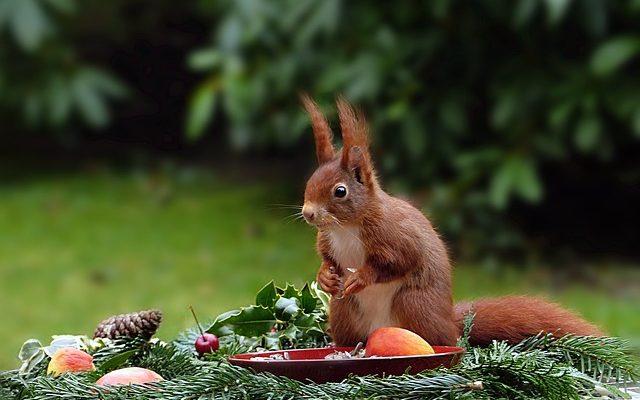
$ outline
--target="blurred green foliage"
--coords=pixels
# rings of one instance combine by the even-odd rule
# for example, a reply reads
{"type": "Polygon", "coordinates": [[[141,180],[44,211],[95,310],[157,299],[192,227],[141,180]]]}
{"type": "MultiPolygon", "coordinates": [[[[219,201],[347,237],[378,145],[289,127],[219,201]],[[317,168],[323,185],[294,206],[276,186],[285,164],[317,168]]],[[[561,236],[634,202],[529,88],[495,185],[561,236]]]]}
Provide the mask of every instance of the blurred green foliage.
{"type": "Polygon", "coordinates": [[[0,0],[0,86],[0,111],[21,114],[24,122],[29,126],[39,128],[43,126],[59,129],[78,121],[94,128],[103,128],[110,122],[109,100],[121,98],[127,94],[127,89],[118,79],[101,67],[78,59],[76,49],[78,36],[75,28],[82,22],[75,16],[78,5],[75,0],[0,0]]]}
{"type": "Polygon", "coordinates": [[[576,156],[614,166],[611,180],[632,176],[639,182],[640,168],[615,168],[624,147],[640,142],[640,76],[636,73],[640,51],[640,34],[636,22],[640,16],[640,1],[569,0],[469,1],[441,0],[426,2],[379,3],[334,0],[318,1],[285,0],[268,2],[240,0],[206,3],[222,18],[216,26],[211,44],[192,53],[189,62],[193,69],[207,74],[192,96],[187,127],[189,137],[198,138],[217,115],[229,120],[229,143],[236,149],[296,146],[308,130],[308,123],[299,106],[296,92],[305,91],[316,97],[331,118],[335,116],[331,103],[338,92],[364,108],[371,122],[379,167],[407,189],[430,187],[430,203],[443,230],[454,237],[471,227],[477,231],[472,246],[507,248],[518,245],[519,237],[505,219],[505,210],[515,202],[535,204],[544,200],[545,188],[541,169],[576,156]]]}
{"type": "Polygon", "coordinates": [[[139,142],[150,143],[152,135],[182,135],[178,142],[193,150],[195,141],[217,141],[239,152],[282,150],[312,155],[308,122],[299,104],[298,93],[307,92],[317,99],[335,125],[334,97],[341,93],[364,110],[372,125],[375,160],[392,192],[412,191],[429,206],[440,229],[451,239],[466,236],[465,250],[472,255],[480,249],[506,249],[522,247],[524,240],[510,214],[515,206],[543,204],[548,198],[549,178],[577,163],[590,163],[586,174],[603,167],[608,181],[631,187],[640,183],[640,168],[629,153],[640,144],[640,77],[636,72],[640,53],[640,0],[515,0],[511,2],[446,0],[424,2],[378,3],[356,0],[237,0],[185,2],[137,0],[0,0],[0,113],[14,129],[16,116],[34,130],[53,130],[63,140],[77,127],[104,128],[118,116],[111,102],[132,92],[127,104],[130,110],[114,129],[121,134],[150,130],[139,142]],[[185,121],[182,133],[172,126],[157,133],[166,123],[165,114],[185,121]],[[170,100],[167,107],[142,100],[145,96],[176,99],[179,109],[170,100]],[[134,118],[149,110],[158,123],[134,118]],[[99,57],[91,57],[96,38],[102,49],[99,57]],[[154,92],[150,88],[164,85],[170,89],[154,92]],[[163,55],[181,56],[177,64],[163,55]]]}

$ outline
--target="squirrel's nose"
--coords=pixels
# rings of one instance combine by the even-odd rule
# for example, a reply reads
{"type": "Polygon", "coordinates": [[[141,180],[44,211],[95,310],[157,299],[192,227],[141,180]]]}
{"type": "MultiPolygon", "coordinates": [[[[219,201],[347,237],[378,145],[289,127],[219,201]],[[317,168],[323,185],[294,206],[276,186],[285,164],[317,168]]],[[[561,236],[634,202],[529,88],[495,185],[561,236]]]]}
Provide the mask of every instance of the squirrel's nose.
{"type": "Polygon", "coordinates": [[[302,209],[302,213],[304,218],[307,222],[312,223],[314,220],[316,216],[316,211],[314,207],[308,205],[304,205],[302,209]]]}

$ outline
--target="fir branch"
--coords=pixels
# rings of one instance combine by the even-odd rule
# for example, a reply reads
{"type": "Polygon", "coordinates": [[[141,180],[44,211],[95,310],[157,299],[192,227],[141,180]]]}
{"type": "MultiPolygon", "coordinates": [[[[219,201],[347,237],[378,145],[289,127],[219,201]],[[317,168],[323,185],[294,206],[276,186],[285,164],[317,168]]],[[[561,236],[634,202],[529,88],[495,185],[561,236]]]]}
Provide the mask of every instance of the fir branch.
{"type": "Polygon", "coordinates": [[[495,342],[487,348],[470,347],[468,340],[473,324],[473,309],[465,315],[463,333],[458,343],[468,349],[460,364],[450,369],[440,368],[413,375],[382,377],[351,377],[341,382],[320,384],[295,381],[265,373],[256,374],[249,370],[231,365],[225,359],[230,355],[249,351],[259,346],[280,348],[299,347],[322,347],[329,339],[323,329],[327,311],[307,285],[300,291],[289,285],[283,290],[270,283],[262,289],[255,300],[263,314],[265,306],[274,317],[284,315],[283,304],[294,310],[286,324],[282,321],[265,331],[260,330],[253,336],[239,336],[232,323],[256,322],[253,314],[246,311],[245,315],[225,313],[225,334],[220,337],[220,348],[217,352],[198,358],[194,350],[194,343],[200,332],[190,328],[169,344],[141,339],[115,339],[93,353],[97,371],[89,373],[65,374],[59,377],[45,376],[47,361],[43,360],[27,373],[21,373],[17,370],[0,372],[0,397],[19,400],[92,399],[110,400],[131,399],[147,400],[254,399],[435,399],[456,398],[491,399],[498,398],[521,399],[577,399],[583,396],[624,395],[603,381],[631,382],[640,378],[640,365],[631,353],[628,343],[622,339],[570,336],[555,338],[551,335],[538,335],[513,346],[505,342],[495,342]],[[151,369],[164,377],[164,381],[141,385],[98,387],[95,382],[106,370],[134,366],[151,369]]]}
{"type": "Polygon", "coordinates": [[[400,399],[418,399],[431,398],[429,399],[452,398],[454,394],[456,398],[479,398],[478,393],[472,393],[472,383],[469,379],[450,371],[443,369],[424,372],[417,375],[406,375],[395,377],[388,377],[384,379],[377,378],[373,379],[369,377],[352,377],[349,382],[359,387],[358,393],[360,397],[369,398],[400,399]]]}
{"type": "Polygon", "coordinates": [[[134,338],[129,338],[123,337],[112,340],[109,345],[101,348],[92,354],[94,363],[98,369],[101,369],[103,363],[107,362],[114,357],[133,350],[140,351],[144,346],[148,345],[149,341],[140,337],[134,338]]]}
{"type": "Polygon", "coordinates": [[[154,344],[143,349],[141,353],[136,355],[132,361],[132,365],[152,370],[158,373],[166,379],[171,379],[182,376],[187,376],[193,374],[193,370],[197,368],[196,365],[199,361],[192,356],[178,350],[172,344],[154,344]]]}
{"type": "Polygon", "coordinates": [[[32,369],[26,373],[18,371],[20,370],[2,371],[0,373],[0,388],[13,393],[13,397],[19,399],[28,399],[30,390],[31,381],[39,376],[45,375],[48,363],[48,359],[43,359],[32,369]]]}
{"type": "Polygon", "coordinates": [[[541,334],[524,341],[516,346],[519,350],[524,351],[532,349],[542,349],[558,352],[560,356],[575,367],[580,372],[590,375],[594,380],[625,383],[636,381],[640,379],[640,363],[633,353],[633,349],[628,341],[617,337],[600,337],[567,335],[556,339],[550,334],[541,334]]]}
{"type": "Polygon", "coordinates": [[[469,342],[471,331],[473,327],[473,323],[475,316],[475,312],[472,305],[468,312],[464,314],[463,321],[463,330],[462,335],[457,341],[457,346],[462,347],[466,349],[470,347],[469,342]]]}
{"type": "Polygon", "coordinates": [[[543,350],[535,349],[524,352],[520,352],[517,346],[511,346],[505,342],[494,342],[491,346],[485,349],[479,348],[472,349],[459,368],[462,375],[474,380],[484,380],[486,389],[498,397],[517,398],[533,398],[540,397],[550,399],[579,399],[579,390],[583,389],[584,385],[575,374],[571,366],[558,362],[554,353],[550,354],[543,350]]]}
{"type": "MultiPolygon", "coordinates": [[[[472,348],[461,364],[449,370],[443,368],[427,371],[414,376],[407,375],[383,378],[367,377],[353,377],[342,382],[321,384],[299,382],[263,373],[255,374],[248,370],[225,363],[201,361],[171,345],[153,344],[143,347],[132,361],[153,368],[162,375],[173,379],[147,385],[102,388],[95,385],[91,374],[66,374],[56,379],[42,375],[23,382],[20,391],[13,390],[14,398],[38,400],[53,399],[100,399],[109,400],[133,398],[142,400],[155,399],[175,400],[182,399],[256,399],[267,398],[290,399],[344,399],[367,398],[375,399],[510,398],[535,399],[576,399],[585,394],[594,394],[597,382],[565,363],[557,349],[537,348],[544,342],[539,338],[522,345],[511,346],[503,342],[497,342],[487,349],[472,348]]],[[[21,381],[16,371],[10,380],[21,381]]],[[[0,381],[6,381],[6,374],[2,374],[0,381]]]]}
{"type": "Polygon", "coordinates": [[[640,364],[631,352],[631,348],[628,341],[620,338],[610,337],[565,336],[549,342],[549,348],[561,350],[567,357],[571,357],[574,366],[583,373],[590,374],[593,378],[601,381],[605,379],[609,381],[613,378],[618,382],[631,382],[640,379],[640,364]]]}
{"type": "Polygon", "coordinates": [[[340,383],[317,384],[311,383],[306,384],[269,374],[254,374],[243,368],[235,367],[225,363],[216,368],[206,367],[198,370],[197,375],[180,377],[170,380],[147,385],[133,385],[125,387],[100,388],[87,382],[82,376],[64,375],[54,381],[41,377],[35,380],[31,400],[60,399],[99,399],[110,400],[132,398],[143,400],[158,399],[174,400],[183,399],[257,399],[268,398],[291,399],[353,399],[360,398],[383,399],[418,399],[429,398],[433,399],[448,398],[455,394],[463,398],[476,398],[467,386],[469,380],[454,374],[423,374],[415,376],[390,377],[385,379],[366,377],[356,377],[340,383]]]}
{"type": "Polygon", "coordinates": [[[153,342],[138,338],[122,338],[115,341],[113,347],[104,348],[94,354],[94,360],[99,372],[107,372],[113,369],[134,366],[145,368],[155,371],[166,379],[172,379],[179,376],[189,375],[193,373],[194,365],[199,362],[192,353],[187,353],[179,349],[172,343],[167,344],[159,341],[153,342]],[[127,356],[118,363],[120,356],[127,356]]]}
{"type": "Polygon", "coordinates": [[[0,386],[0,398],[3,399],[8,399],[15,398],[15,396],[13,392],[8,388],[6,388],[2,386],[0,386]]]}

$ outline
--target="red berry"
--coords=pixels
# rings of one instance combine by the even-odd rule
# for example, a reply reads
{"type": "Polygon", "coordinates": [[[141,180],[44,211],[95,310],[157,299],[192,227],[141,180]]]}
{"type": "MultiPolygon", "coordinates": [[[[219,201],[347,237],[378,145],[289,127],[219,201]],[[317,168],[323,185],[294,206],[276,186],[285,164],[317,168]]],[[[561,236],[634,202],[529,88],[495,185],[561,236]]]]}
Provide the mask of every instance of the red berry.
{"type": "Polygon", "coordinates": [[[213,334],[209,333],[204,333],[198,337],[195,342],[195,348],[197,352],[201,355],[214,352],[218,350],[219,346],[219,341],[217,336],[213,334]]]}

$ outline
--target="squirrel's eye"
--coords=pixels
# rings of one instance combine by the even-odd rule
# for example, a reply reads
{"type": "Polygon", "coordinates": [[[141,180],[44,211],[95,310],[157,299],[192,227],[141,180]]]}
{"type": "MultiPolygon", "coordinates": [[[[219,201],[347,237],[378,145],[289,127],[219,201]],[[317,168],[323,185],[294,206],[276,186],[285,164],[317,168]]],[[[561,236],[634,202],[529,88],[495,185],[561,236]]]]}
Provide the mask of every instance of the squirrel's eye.
{"type": "Polygon", "coordinates": [[[347,194],[347,188],[341,184],[334,189],[334,195],[335,197],[342,198],[346,196],[347,194]]]}

